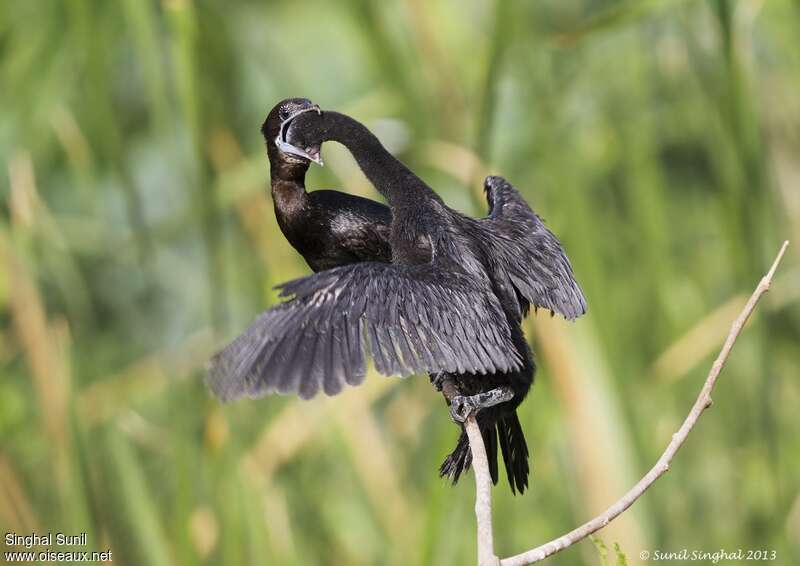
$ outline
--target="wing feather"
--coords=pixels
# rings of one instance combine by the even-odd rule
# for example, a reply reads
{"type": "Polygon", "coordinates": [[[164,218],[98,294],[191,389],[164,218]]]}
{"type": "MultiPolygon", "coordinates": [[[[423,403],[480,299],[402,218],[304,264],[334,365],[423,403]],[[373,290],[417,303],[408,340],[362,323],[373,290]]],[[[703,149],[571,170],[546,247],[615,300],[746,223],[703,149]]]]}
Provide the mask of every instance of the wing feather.
{"type": "Polygon", "coordinates": [[[324,354],[327,359],[326,367],[330,368],[328,373],[324,374],[323,388],[326,395],[337,395],[341,390],[345,381],[345,367],[342,354],[342,343],[343,339],[341,331],[341,326],[337,325],[336,332],[331,334],[326,343],[326,351],[324,354]]]}
{"type": "Polygon", "coordinates": [[[233,399],[245,395],[256,396],[275,390],[282,393],[297,392],[304,398],[313,397],[321,387],[327,394],[336,394],[346,384],[355,385],[363,380],[369,351],[380,374],[404,376],[420,372],[492,373],[518,370],[521,363],[498,299],[467,275],[428,264],[411,266],[375,263],[361,263],[336,268],[286,283],[280,287],[282,296],[288,300],[265,312],[238,338],[211,359],[208,377],[212,390],[223,399],[233,399]]]}
{"type": "Polygon", "coordinates": [[[486,178],[485,189],[490,209],[489,216],[477,221],[487,235],[485,239],[488,250],[500,269],[504,272],[522,299],[521,312],[526,312],[529,304],[556,312],[570,320],[577,318],[586,312],[587,308],[584,296],[574,277],[572,267],[559,241],[532,210],[514,187],[501,177],[491,176],[486,178]]]}

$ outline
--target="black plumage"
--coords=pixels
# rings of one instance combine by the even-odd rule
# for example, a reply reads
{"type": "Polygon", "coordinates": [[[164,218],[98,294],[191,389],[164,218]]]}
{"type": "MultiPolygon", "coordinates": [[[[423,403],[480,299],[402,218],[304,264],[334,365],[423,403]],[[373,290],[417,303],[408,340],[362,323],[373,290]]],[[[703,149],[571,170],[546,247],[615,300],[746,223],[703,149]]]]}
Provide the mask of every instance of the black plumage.
{"type": "MultiPolygon", "coordinates": [[[[488,177],[485,185],[491,212],[486,219],[470,219],[446,207],[431,189],[388,153],[367,129],[348,117],[331,112],[319,117],[310,113],[293,119],[284,133],[280,121],[265,130],[272,168],[273,194],[287,182],[302,187],[307,160],[293,157],[270,146],[271,135],[285,136],[300,155],[316,158],[322,141],[337,140],[349,148],[368,177],[387,198],[394,214],[390,241],[394,265],[367,263],[334,269],[284,285],[282,294],[293,299],[265,313],[241,336],[211,361],[210,384],[220,397],[257,396],[269,391],[294,391],[307,398],[321,389],[335,395],[344,383],[357,384],[364,378],[366,349],[370,350],[378,371],[387,375],[436,371],[439,379],[451,378],[466,401],[502,389],[509,395],[477,413],[490,458],[493,479],[497,482],[497,435],[512,489],[524,490],[528,477],[527,448],[515,410],[533,382],[533,358],[518,324],[531,302],[573,318],[585,312],[585,303],[560,245],[511,185],[498,177],[488,177]],[[292,165],[288,181],[284,163],[287,159],[292,165]]],[[[324,212],[309,206],[302,216],[290,212],[276,199],[276,213],[286,236],[316,271],[323,265],[344,265],[364,258],[320,253],[328,243],[336,247],[349,240],[331,232],[328,219],[337,218],[350,195],[327,190],[334,198],[324,212]],[[327,241],[303,244],[289,235],[307,228],[309,221],[317,228],[312,237],[327,241]],[[324,222],[314,220],[321,213],[324,222]]],[[[455,451],[445,460],[440,472],[455,481],[470,464],[469,444],[463,431],[455,451]]],[[[374,224],[385,224],[386,210],[366,219],[374,224]]],[[[386,259],[376,253],[368,259],[386,259]]]]}
{"type": "Polygon", "coordinates": [[[516,353],[509,328],[497,299],[464,273],[450,272],[436,265],[402,265],[368,262],[335,268],[281,285],[281,296],[291,299],[263,313],[252,326],[213,360],[211,388],[222,398],[234,398],[242,395],[259,396],[267,392],[297,393],[304,398],[313,397],[327,378],[326,394],[337,394],[344,383],[357,384],[364,378],[367,349],[371,353],[376,369],[382,374],[405,376],[426,371],[483,374],[515,370],[522,366],[521,357],[516,353]],[[335,365],[321,353],[332,348],[337,348],[344,363],[335,365]],[[451,324],[457,316],[461,325],[451,324]]]}
{"type": "Polygon", "coordinates": [[[305,191],[305,176],[309,166],[309,159],[280,151],[275,142],[281,134],[281,127],[292,117],[302,112],[319,110],[312,102],[303,98],[292,98],[281,101],[271,110],[261,128],[266,143],[270,166],[272,199],[277,220],[282,232],[290,243],[304,258],[313,271],[318,271],[361,261],[391,262],[391,247],[389,243],[391,213],[388,207],[380,203],[358,196],[331,190],[305,191]]]}

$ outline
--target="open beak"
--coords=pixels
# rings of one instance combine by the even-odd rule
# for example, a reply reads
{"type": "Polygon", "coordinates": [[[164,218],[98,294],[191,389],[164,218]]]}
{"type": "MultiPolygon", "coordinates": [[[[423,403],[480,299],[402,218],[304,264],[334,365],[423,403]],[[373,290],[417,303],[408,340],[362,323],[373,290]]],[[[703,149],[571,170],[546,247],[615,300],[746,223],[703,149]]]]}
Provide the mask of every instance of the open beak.
{"type": "Polygon", "coordinates": [[[323,113],[318,105],[314,105],[297,111],[281,123],[278,136],[275,140],[275,144],[280,151],[307,159],[321,166],[325,166],[321,157],[321,147],[314,147],[303,149],[294,146],[286,141],[285,138],[289,125],[293,119],[306,112],[315,111],[320,115],[323,113]]]}
{"type": "Polygon", "coordinates": [[[314,162],[323,167],[324,164],[318,147],[310,148],[306,150],[296,147],[284,141],[279,137],[274,141],[279,150],[285,153],[299,156],[314,162]]]}

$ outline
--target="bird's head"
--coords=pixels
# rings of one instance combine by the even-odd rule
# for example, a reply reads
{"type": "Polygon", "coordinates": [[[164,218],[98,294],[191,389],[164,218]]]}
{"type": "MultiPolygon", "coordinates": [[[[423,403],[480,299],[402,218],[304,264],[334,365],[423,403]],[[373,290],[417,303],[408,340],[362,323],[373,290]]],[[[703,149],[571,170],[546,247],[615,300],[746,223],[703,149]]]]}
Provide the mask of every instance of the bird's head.
{"type": "Polygon", "coordinates": [[[306,112],[313,111],[321,114],[319,106],[304,98],[289,98],[281,101],[272,108],[262,126],[261,130],[266,142],[270,161],[278,160],[284,163],[307,165],[310,160],[321,164],[319,146],[307,148],[303,152],[287,143],[285,137],[289,125],[294,118],[306,112]]]}

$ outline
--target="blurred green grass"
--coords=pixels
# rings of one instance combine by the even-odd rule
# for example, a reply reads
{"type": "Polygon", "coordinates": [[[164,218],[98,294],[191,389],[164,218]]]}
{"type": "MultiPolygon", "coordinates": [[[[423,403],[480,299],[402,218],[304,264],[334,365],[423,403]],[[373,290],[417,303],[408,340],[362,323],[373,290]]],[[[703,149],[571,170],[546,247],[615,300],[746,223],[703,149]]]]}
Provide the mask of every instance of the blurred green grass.
{"type": "MultiPolygon", "coordinates": [[[[499,171],[520,188],[565,244],[590,304],[589,314],[573,325],[537,316],[528,328],[541,364],[537,382],[521,413],[533,458],[532,490],[514,499],[502,483],[496,490],[496,548],[506,556],[562,533],[612,502],[653,463],[685,415],[743,294],[750,292],[784,238],[800,241],[800,4],[792,1],[489,1],[202,2],[180,1],[75,2],[20,2],[0,4],[0,259],[0,363],[0,526],[4,532],[87,531],[92,551],[111,547],[118,564],[462,564],[474,561],[472,479],[450,488],[434,472],[458,435],[425,378],[397,381],[372,375],[365,387],[306,403],[278,397],[221,406],[202,387],[202,365],[212,351],[276,298],[271,286],[308,270],[278,232],[269,200],[267,162],[258,128],[270,106],[285,96],[303,96],[366,121],[452,205],[482,215],[481,175],[499,171]]],[[[667,476],[601,537],[610,545],[617,540],[632,563],[641,549],[776,549],[781,563],[800,562],[800,381],[800,265],[795,244],[763,306],[741,339],[720,383],[713,410],[705,415],[667,476]]],[[[376,198],[343,149],[326,146],[327,168],[311,170],[309,186],[341,188],[376,198]]],[[[598,553],[588,540],[551,559],[552,564],[599,563],[598,553]]]]}

